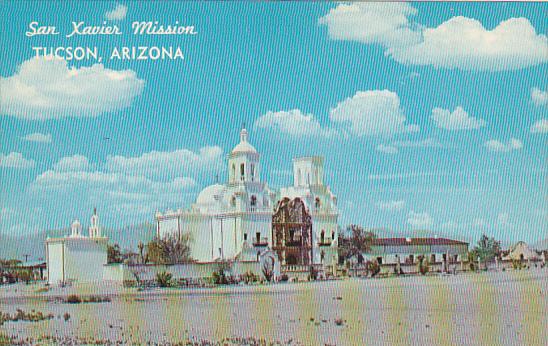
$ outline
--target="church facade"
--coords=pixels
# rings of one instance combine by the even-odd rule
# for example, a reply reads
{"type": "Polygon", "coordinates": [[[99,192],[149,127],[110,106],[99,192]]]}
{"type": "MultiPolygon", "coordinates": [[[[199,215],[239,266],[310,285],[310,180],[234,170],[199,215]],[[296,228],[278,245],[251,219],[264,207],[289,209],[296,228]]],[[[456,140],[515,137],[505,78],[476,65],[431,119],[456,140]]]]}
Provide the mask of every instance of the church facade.
{"type": "Polygon", "coordinates": [[[221,260],[233,260],[248,261],[259,260],[262,255],[274,251],[282,265],[330,264],[337,255],[338,218],[337,199],[328,186],[324,184],[323,158],[315,156],[293,159],[293,185],[274,190],[261,177],[260,154],[248,140],[248,132],[243,128],[240,133],[240,141],[228,155],[228,180],[223,184],[216,183],[207,187],[200,192],[195,203],[186,209],[155,214],[156,230],[157,236],[190,234],[191,243],[191,257],[199,262],[213,262],[221,260]],[[306,222],[302,226],[291,222],[291,217],[282,218],[281,215],[292,215],[299,208],[306,222]]]}

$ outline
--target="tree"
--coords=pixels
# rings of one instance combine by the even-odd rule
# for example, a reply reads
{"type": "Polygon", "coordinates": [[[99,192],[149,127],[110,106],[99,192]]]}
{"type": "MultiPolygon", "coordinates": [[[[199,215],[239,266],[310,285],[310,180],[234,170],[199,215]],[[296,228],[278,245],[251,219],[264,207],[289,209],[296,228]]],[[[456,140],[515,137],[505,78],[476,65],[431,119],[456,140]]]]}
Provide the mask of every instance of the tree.
{"type": "Polygon", "coordinates": [[[372,243],[376,236],[373,232],[365,231],[361,226],[357,225],[351,225],[347,227],[347,235],[341,235],[339,243],[339,254],[343,259],[347,259],[353,256],[361,256],[362,253],[370,251],[372,243]]]}
{"type": "Polygon", "coordinates": [[[493,238],[489,238],[487,235],[483,234],[477,244],[472,251],[472,255],[476,258],[479,257],[482,263],[486,264],[486,262],[493,260],[495,256],[499,256],[501,249],[500,242],[493,238]]]}
{"type": "Polygon", "coordinates": [[[152,262],[158,264],[165,264],[169,265],[174,264],[186,263],[191,261],[189,244],[190,240],[190,236],[186,234],[179,238],[174,235],[167,235],[161,239],[157,237],[147,244],[147,259],[152,262]]]}
{"type": "Polygon", "coordinates": [[[121,251],[119,246],[116,242],[116,244],[112,245],[109,244],[107,250],[107,262],[110,263],[122,263],[123,260],[121,251]]]}
{"type": "Polygon", "coordinates": [[[266,280],[269,282],[273,279],[274,273],[275,263],[274,265],[274,260],[271,256],[265,259],[265,260],[262,267],[262,272],[266,280]]]}
{"type": "Polygon", "coordinates": [[[147,262],[144,255],[144,250],[145,246],[143,242],[141,241],[139,241],[138,246],[139,253],[139,257],[140,263],[145,263],[147,262]]]}

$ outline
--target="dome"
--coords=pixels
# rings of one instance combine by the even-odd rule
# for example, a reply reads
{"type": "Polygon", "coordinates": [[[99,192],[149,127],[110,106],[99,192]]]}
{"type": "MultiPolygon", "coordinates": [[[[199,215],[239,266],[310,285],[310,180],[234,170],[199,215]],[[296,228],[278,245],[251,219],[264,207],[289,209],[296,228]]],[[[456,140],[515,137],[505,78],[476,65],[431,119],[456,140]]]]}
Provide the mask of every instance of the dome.
{"type": "Polygon", "coordinates": [[[199,194],[196,200],[196,203],[202,205],[212,204],[214,203],[219,199],[218,196],[222,195],[222,194],[224,190],[224,185],[217,184],[213,184],[203,189],[199,194]]]}
{"type": "Polygon", "coordinates": [[[247,136],[248,132],[245,128],[241,130],[240,135],[240,143],[236,145],[233,149],[231,153],[233,154],[240,153],[257,153],[257,151],[254,147],[254,146],[250,144],[247,140],[247,136]]]}

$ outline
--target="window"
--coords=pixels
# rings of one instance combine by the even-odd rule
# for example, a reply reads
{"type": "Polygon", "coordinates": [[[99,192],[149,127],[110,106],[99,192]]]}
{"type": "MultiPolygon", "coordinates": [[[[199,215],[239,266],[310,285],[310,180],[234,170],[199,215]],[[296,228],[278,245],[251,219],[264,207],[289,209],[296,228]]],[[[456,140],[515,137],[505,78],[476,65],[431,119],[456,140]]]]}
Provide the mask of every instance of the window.
{"type": "Polygon", "coordinates": [[[245,165],[243,162],[240,166],[240,180],[243,181],[244,181],[245,177],[245,165]]]}
{"type": "Polygon", "coordinates": [[[289,230],[290,242],[293,242],[294,240],[295,230],[293,229],[291,229],[289,230]]]}
{"type": "Polygon", "coordinates": [[[436,261],[436,256],[435,254],[431,254],[431,258],[430,261],[431,263],[435,263],[436,261]]]}
{"type": "Polygon", "coordinates": [[[331,236],[332,240],[335,240],[335,233],[336,232],[332,231],[332,238],[331,236]]]}
{"type": "Polygon", "coordinates": [[[252,195],[250,201],[251,211],[255,211],[256,210],[257,200],[256,196],[254,195],[252,195]]]}
{"type": "Polygon", "coordinates": [[[247,242],[247,233],[244,233],[243,237],[245,242],[246,240],[247,242]]]}
{"type": "Polygon", "coordinates": [[[301,171],[299,168],[297,171],[297,185],[300,186],[302,185],[302,180],[301,171]]]}
{"type": "Polygon", "coordinates": [[[250,168],[251,174],[251,181],[254,181],[255,171],[254,164],[251,164],[250,168]]]}
{"type": "Polygon", "coordinates": [[[231,180],[234,181],[236,180],[235,166],[236,165],[232,164],[232,173],[231,180]]]}
{"type": "Polygon", "coordinates": [[[256,242],[259,243],[261,242],[261,234],[260,232],[256,232],[256,242]]]}
{"type": "Polygon", "coordinates": [[[318,209],[319,209],[321,205],[321,201],[319,197],[316,197],[315,200],[315,208],[318,209]]]}
{"type": "Polygon", "coordinates": [[[325,236],[325,231],[323,230],[321,231],[320,240],[321,238],[320,243],[322,243],[323,245],[325,238],[324,240],[325,236]]]}
{"type": "Polygon", "coordinates": [[[230,203],[232,207],[235,207],[236,205],[236,198],[237,197],[233,196],[232,195],[230,203]]]}

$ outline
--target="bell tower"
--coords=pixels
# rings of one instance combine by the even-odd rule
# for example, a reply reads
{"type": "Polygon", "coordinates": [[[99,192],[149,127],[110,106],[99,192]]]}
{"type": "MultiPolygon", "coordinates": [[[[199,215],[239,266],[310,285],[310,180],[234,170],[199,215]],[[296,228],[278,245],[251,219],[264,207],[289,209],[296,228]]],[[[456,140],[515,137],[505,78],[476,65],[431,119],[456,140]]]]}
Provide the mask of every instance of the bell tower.
{"type": "Polygon", "coordinates": [[[98,221],[98,217],[96,212],[96,208],[94,208],[93,215],[92,215],[90,220],[89,235],[90,238],[98,238],[102,236],[101,234],[101,230],[98,221]]]}
{"type": "Polygon", "coordinates": [[[240,141],[234,148],[229,155],[228,165],[229,177],[229,183],[232,184],[245,183],[260,182],[260,169],[259,154],[255,148],[248,141],[248,132],[244,127],[240,132],[240,141]]]}

